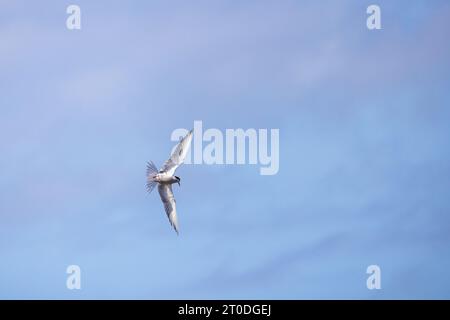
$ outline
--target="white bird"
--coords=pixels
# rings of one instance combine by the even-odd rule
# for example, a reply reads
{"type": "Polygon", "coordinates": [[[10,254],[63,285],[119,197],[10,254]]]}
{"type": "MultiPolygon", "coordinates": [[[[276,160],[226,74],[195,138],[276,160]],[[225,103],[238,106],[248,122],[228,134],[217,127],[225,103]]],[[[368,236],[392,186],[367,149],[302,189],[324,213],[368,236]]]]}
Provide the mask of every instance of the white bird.
{"type": "Polygon", "coordinates": [[[174,175],[176,169],[184,162],[192,140],[193,129],[185,137],[181,139],[173,151],[169,159],[167,160],[159,171],[158,170],[152,161],[148,162],[147,167],[147,189],[150,194],[158,183],[158,190],[165,209],[166,213],[171,224],[177,233],[179,232],[176,209],[176,203],[172,189],[172,184],[176,183],[180,186],[181,179],[177,176],[174,175]]]}

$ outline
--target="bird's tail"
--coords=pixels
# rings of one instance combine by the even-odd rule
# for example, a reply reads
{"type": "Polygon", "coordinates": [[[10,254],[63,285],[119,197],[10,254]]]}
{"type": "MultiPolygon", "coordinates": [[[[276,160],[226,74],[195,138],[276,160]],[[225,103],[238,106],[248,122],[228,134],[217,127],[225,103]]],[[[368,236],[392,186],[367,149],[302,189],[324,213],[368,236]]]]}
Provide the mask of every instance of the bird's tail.
{"type": "Polygon", "coordinates": [[[157,183],[154,179],[156,175],[158,172],[158,170],[152,161],[151,161],[147,163],[147,169],[146,173],[147,179],[147,184],[146,184],[148,193],[151,193],[157,183]]]}

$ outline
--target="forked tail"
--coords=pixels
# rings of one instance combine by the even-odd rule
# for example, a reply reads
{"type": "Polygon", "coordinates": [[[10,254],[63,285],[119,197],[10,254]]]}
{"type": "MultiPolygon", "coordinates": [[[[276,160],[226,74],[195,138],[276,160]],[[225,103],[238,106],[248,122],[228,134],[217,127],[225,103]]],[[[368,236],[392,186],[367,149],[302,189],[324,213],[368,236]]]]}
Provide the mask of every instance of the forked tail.
{"type": "Polygon", "coordinates": [[[151,193],[157,183],[154,179],[158,172],[158,170],[152,161],[149,161],[147,164],[146,177],[147,175],[147,184],[146,182],[147,190],[150,194],[151,193]]]}

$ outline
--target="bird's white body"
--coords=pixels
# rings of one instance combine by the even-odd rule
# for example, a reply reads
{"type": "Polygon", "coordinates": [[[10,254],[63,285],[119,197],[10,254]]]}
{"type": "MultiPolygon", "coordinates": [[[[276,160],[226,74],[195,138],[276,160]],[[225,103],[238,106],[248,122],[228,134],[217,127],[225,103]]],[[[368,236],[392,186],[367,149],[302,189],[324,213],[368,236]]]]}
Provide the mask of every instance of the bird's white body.
{"type": "Polygon", "coordinates": [[[172,153],[170,157],[159,171],[153,163],[154,162],[149,162],[147,168],[147,188],[150,193],[157,184],[158,186],[158,190],[167,215],[171,224],[177,233],[179,229],[178,224],[176,210],[176,203],[172,189],[172,184],[177,183],[180,185],[180,178],[174,175],[175,171],[183,162],[186,157],[188,151],[192,140],[192,135],[193,131],[191,130],[178,144],[172,153]]]}
{"type": "Polygon", "coordinates": [[[159,183],[163,183],[170,184],[177,183],[178,181],[175,177],[163,172],[164,173],[159,173],[154,176],[154,181],[158,182],[159,183]]]}

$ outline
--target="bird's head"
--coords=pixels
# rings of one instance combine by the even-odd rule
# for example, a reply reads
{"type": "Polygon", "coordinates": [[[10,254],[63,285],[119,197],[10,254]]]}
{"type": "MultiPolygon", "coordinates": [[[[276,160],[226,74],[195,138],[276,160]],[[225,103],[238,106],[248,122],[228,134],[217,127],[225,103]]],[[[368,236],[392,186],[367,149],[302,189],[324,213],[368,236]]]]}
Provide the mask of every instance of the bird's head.
{"type": "Polygon", "coordinates": [[[177,181],[178,185],[181,186],[180,183],[181,180],[180,177],[176,176],[174,176],[177,181]]]}

